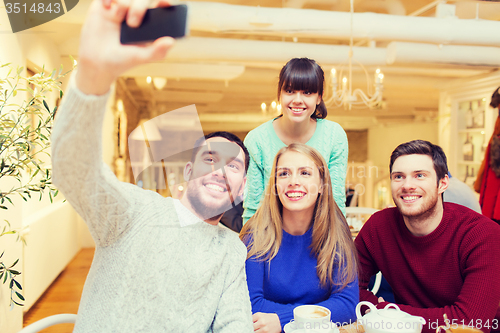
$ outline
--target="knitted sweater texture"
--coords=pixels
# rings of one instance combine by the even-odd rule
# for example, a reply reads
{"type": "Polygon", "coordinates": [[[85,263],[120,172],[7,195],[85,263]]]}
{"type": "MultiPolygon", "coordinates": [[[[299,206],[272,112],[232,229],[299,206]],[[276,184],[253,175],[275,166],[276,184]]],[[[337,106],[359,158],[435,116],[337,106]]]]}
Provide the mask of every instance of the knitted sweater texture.
{"type": "MultiPolygon", "coordinates": [[[[490,332],[489,328],[485,326],[488,321],[490,327],[499,327],[498,317],[494,320],[500,301],[500,226],[489,219],[463,206],[451,203],[444,203],[444,212],[442,220],[438,227],[430,234],[422,237],[413,236],[406,227],[403,218],[397,208],[388,208],[374,214],[365,224],[355,240],[360,262],[360,299],[377,304],[377,297],[366,290],[370,277],[380,271],[392,287],[396,302],[402,310],[413,315],[422,316],[427,322],[422,332],[436,332],[436,323],[444,325],[443,316],[446,313],[449,320],[460,324],[476,326],[486,332],[490,332]]],[[[384,307],[387,303],[379,303],[378,308],[384,307]]]]}
{"type": "Polygon", "coordinates": [[[74,332],[187,332],[253,332],[250,303],[246,283],[244,267],[246,249],[235,233],[223,227],[210,225],[197,218],[178,201],[118,180],[102,160],[102,123],[108,96],[88,96],[77,90],[73,77],[58,113],[52,137],[52,157],[54,182],[87,224],[96,244],[95,256],[83,291],[74,332]]]}
{"type": "MultiPolygon", "coordinates": [[[[279,150],[286,146],[277,135],[273,127],[273,119],[263,124],[249,132],[245,138],[244,142],[250,154],[250,162],[247,174],[247,181],[245,189],[243,218],[244,223],[251,217],[252,217],[258,208],[264,192],[269,180],[274,158],[279,150]]],[[[335,201],[345,216],[345,203],[346,199],[345,190],[345,184],[347,167],[348,151],[348,145],[346,133],[340,125],[334,122],[323,119],[317,119],[317,126],[315,132],[311,138],[306,144],[318,150],[326,161],[330,172],[333,194],[335,201]]]]}
{"type": "MultiPolygon", "coordinates": [[[[317,304],[329,308],[331,312],[331,320],[336,323],[347,323],[356,319],[355,308],[359,300],[358,283],[357,279],[341,291],[336,291],[335,287],[330,290],[321,286],[316,270],[317,260],[315,256],[311,254],[312,227],[303,235],[295,236],[283,231],[283,239],[278,253],[270,262],[259,260],[254,257],[247,259],[246,268],[248,285],[252,306],[252,312],[277,313],[282,327],[293,319],[293,309],[297,306],[305,304],[317,304]]],[[[338,276],[333,276],[334,281],[338,281],[338,276]]]]}

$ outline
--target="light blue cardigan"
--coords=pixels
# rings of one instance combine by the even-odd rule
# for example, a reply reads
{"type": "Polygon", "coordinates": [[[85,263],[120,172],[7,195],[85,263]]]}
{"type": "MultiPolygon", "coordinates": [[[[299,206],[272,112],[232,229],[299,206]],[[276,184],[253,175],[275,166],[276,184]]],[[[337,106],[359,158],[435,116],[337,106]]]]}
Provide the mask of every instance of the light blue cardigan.
{"type": "MultiPolygon", "coordinates": [[[[244,143],[250,154],[250,160],[244,197],[244,205],[243,222],[245,223],[256,211],[260,204],[261,199],[269,180],[273,160],[278,151],[282,148],[286,146],[279,138],[273,128],[273,122],[276,118],[263,124],[249,132],[245,138],[244,143]]],[[[331,175],[333,196],[338,206],[345,215],[345,183],[347,167],[348,151],[348,146],[347,137],[342,127],[338,123],[323,119],[317,119],[317,126],[315,132],[311,138],[306,144],[318,150],[326,161],[331,175]]]]}

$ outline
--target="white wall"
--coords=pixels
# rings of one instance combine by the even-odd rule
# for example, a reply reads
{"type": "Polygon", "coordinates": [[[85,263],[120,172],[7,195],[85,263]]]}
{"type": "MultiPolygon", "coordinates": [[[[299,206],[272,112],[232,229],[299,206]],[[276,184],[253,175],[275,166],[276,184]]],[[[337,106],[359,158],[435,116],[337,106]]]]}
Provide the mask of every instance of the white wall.
{"type": "Polygon", "coordinates": [[[399,144],[417,139],[426,140],[438,145],[438,126],[437,122],[427,123],[422,123],[416,122],[414,123],[391,125],[370,128],[368,132],[368,159],[373,162],[373,164],[388,171],[388,167],[391,153],[399,144]]]}
{"type": "MultiPolygon", "coordinates": [[[[15,242],[15,237],[5,236],[1,238],[0,247],[0,253],[6,250],[2,260],[12,263],[19,257],[20,261],[16,266],[22,273],[19,281],[23,286],[23,292],[26,299],[24,308],[16,307],[11,312],[9,307],[10,297],[10,290],[0,282],[0,333],[14,333],[22,329],[23,321],[23,312],[29,309],[75,255],[82,246],[90,247],[94,246],[86,226],[69,204],[62,202],[63,196],[59,195],[52,206],[46,195],[42,201],[38,201],[38,195],[26,203],[19,198],[14,200],[14,206],[9,206],[7,211],[2,211],[0,220],[7,219],[11,224],[13,228],[20,230],[24,227],[28,227],[26,235],[27,246],[23,247],[22,242],[15,242]]],[[[64,71],[70,69],[70,64],[67,59],[61,59],[56,46],[46,39],[43,33],[34,33],[26,32],[14,34],[10,32],[10,25],[5,11],[0,11],[0,64],[10,63],[14,66],[35,66],[40,70],[43,66],[49,74],[53,69],[59,69],[62,61],[66,63],[64,71]]],[[[107,133],[104,148],[106,155],[106,162],[110,163],[113,155],[112,129],[114,124],[113,117],[107,114],[105,120],[106,127],[102,132],[107,133]]],[[[54,107],[59,92],[55,92],[46,99],[50,107],[54,107]]],[[[2,188],[11,187],[5,179],[0,184],[2,188]]],[[[19,94],[18,98],[24,98],[23,94],[19,94]]]]}
{"type": "Polygon", "coordinates": [[[368,132],[368,159],[373,162],[375,168],[375,172],[371,172],[371,179],[373,182],[373,196],[371,206],[378,208],[382,208],[393,204],[389,183],[389,165],[391,153],[399,144],[417,139],[426,140],[438,145],[438,122],[429,123],[417,122],[412,123],[389,125],[370,128],[368,132]]]}
{"type": "Polygon", "coordinates": [[[29,309],[38,299],[59,274],[73,258],[80,249],[78,237],[78,230],[77,215],[68,202],[59,201],[42,210],[36,214],[32,214],[30,218],[24,219],[24,221],[29,227],[29,231],[26,235],[26,239],[27,245],[24,249],[24,295],[26,299],[25,306],[25,311],[29,309]]]}
{"type": "MultiPolygon", "coordinates": [[[[17,63],[24,58],[17,36],[11,33],[6,33],[10,27],[6,11],[0,10],[0,63],[17,63]]],[[[22,310],[16,307],[14,311],[9,311],[10,293],[8,288],[1,283],[0,288],[0,331],[6,333],[19,331],[22,327],[22,310]]],[[[22,260],[22,244],[15,241],[14,237],[5,236],[1,238],[0,249],[0,253],[5,251],[3,259],[6,263],[13,262],[19,257],[21,260],[17,267],[21,268],[23,264],[22,260]]],[[[14,200],[15,206],[10,208],[6,211],[2,211],[2,216],[1,220],[5,219],[9,220],[13,228],[22,228],[22,223],[21,219],[22,213],[21,204],[20,200],[14,200]]],[[[11,186],[4,180],[0,186],[11,186]]]]}

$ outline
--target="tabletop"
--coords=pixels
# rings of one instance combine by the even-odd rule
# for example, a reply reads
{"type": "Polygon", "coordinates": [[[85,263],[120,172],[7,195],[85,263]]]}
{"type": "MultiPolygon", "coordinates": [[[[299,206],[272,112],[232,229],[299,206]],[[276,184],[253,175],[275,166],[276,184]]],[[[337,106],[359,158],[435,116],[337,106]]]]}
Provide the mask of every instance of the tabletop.
{"type": "Polygon", "coordinates": [[[339,328],[340,333],[365,333],[365,331],[362,325],[361,324],[353,323],[355,324],[345,325],[339,328]]]}

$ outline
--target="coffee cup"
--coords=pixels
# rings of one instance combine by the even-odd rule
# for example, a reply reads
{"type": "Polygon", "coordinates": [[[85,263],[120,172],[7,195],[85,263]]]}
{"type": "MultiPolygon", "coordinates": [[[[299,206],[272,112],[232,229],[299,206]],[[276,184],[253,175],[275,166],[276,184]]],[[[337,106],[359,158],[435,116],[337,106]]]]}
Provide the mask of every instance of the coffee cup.
{"type": "Polygon", "coordinates": [[[330,322],[331,314],[330,310],[325,307],[317,305],[303,305],[296,307],[293,311],[294,316],[293,329],[302,330],[305,332],[329,332],[332,327],[330,322]]]}

